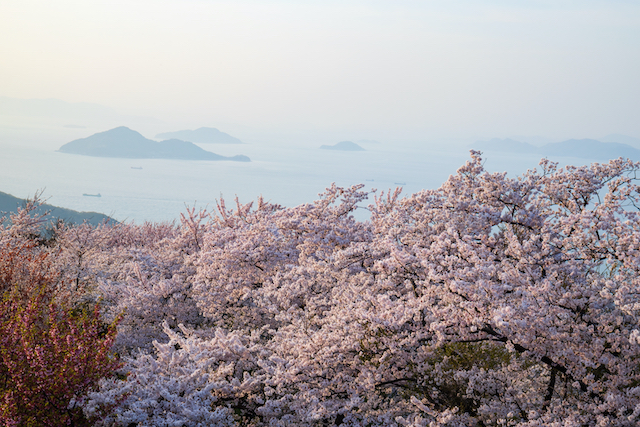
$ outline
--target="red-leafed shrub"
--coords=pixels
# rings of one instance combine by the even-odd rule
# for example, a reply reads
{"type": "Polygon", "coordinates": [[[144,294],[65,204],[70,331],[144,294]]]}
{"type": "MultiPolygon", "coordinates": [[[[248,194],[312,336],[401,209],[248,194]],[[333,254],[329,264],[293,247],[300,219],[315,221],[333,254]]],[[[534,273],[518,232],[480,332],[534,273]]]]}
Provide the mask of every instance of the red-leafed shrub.
{"type": "Polygon", "coordinates": [[[77,293],[71,296],[65,290],[65,280],[61,271],[52,261],[58,254],[38,240],[43,218],[33,214],[35,204],[31,203],[4,221],[0,220],[0,426],[37,426],[88,425],[90,421],[84,415],[80,406],[86,393],[96,386],[100,379],[113,373],[120,365],[111,350],[116,334],[116,321],[107,326],[101,319],[98,304],[80,302],[83,296],[77,293]]]}
{"type": "Polygon", "coordinates": [[[46,293],[42,292],[30,297],[27,302],[12,295],[0,303],[0,423],[9,426],[33,426],[88,425],[80,406],[84,394],[97,384],[98,380],[113,373],[121,364],[111,353],[111,347],[116,334],[115,324],[105,326],[101,321],[98,306],[91,310],[84,311],[65,308],[48,301],[46,293]]]}

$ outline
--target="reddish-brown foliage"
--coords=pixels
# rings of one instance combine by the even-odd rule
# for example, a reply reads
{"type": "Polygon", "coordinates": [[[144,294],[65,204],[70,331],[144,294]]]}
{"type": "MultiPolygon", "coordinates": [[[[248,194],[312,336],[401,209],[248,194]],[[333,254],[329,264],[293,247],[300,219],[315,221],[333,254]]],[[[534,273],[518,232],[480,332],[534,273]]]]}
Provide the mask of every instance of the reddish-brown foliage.
{"type": "Polygon", "coordinates": [[[110,375],[120,365],[110,351],[116,333],[115,325],[103,326],[97,305],[93,311],[77,312],[48,302],[45,293],[33,295],[25,305],[21,298],[6,298],[0,305],[0,421],[5,425],[45,425],[49,426],[72,425],[85,425],[87,421],[79,407],[83,394],[95,386],[100,378],[110,375]]]}

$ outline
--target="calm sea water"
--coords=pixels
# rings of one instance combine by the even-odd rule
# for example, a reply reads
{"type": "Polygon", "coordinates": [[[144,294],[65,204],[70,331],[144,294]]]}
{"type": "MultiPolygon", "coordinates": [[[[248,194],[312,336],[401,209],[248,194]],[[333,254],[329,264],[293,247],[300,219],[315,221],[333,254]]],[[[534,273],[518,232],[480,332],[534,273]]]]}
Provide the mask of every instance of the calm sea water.
{"type": "MultiPolygon", "coordinates": [[[[469,158],[468,151],[464,149],[403,148],[380,144],[367,144],[365,152],[344,152],[321,150],[316,147],[295,147],[256,143],[243,145],[201,145],[204,149],[224,155],[245,154],[253,160],[249,163],[210,161],[148,160],[101,158],[64,154],[52,150],[14,145],[1,145],[0,150],[0,190],[22,198],[32,196],[37,190],[44,190],[44,196],[50,204],[80,211],[94,211],[107,214],[121,221],[161,221],[177,219],[186,205],[213,208],[217,199],[224,197],[229,204],[237,195],[242,203],[254,200],[260,195],[269,201],[287,206],[294,206],[318,199],[317,195],[333,182],[342,186],[364,183],[368,189],[386,190],[402,185],[405,195],[427,188],[437,188],[469,158]],[[82,193],[99,194],[103,197],[85,197],[82,193]]],[[[538,158],[491,155],[485,165],[490,172],[506,170],[512,173],[520,173],[537,165],[538,158]]],[[[360,219],[366,219],[367,213],[363,210],[356,215],[360,219]]]]}

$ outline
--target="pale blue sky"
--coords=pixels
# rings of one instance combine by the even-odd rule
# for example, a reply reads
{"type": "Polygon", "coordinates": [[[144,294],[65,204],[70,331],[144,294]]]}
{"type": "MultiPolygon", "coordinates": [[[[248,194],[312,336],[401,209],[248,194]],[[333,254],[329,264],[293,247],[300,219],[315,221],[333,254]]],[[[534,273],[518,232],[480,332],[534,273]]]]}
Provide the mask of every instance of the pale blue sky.
{"type": "Polygon", "coordinates": [[[71,102],[99,103],[129,114],[153,116],[176,125],[224,127],[227,122],[272,132],[341,132],[379,138],[502,137],[515,134],[548,136],[552,138],[597,137],[611,132],[640,136],[640,2],[636,1],[299,1],[130,0],[126,1],[2,0],[0,8],[0,96],[20,98],[56,98],[71,102]]]}

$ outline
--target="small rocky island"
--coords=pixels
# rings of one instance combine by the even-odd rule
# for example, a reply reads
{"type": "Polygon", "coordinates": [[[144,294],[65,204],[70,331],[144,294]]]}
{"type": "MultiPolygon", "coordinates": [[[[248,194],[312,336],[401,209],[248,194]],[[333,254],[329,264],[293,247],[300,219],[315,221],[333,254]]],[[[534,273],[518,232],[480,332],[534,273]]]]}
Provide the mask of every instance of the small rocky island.
{"type": "Polygon", "coordinates": [[[169,159],[192,160],[219,160],[249,162],[250,160],[247,156],[241,155],[226,157],[204,150],[191,142],[175,139],[171,139],[158,142],[146,138],[139,133],[126,127],[122,126],[103,132],[97,133],[88,137],[72,141],[60,147],[59,152],[98,157],[131,158],[140,159],[169,159]]]}
{"type": "Polygon", "coordinates": [[[156,139],[178,139],[195,143],[208,144],[208,143],[223,144],[243,144],[242,141],[226,133],[222,132],[215,128],[202,127],[195,130],[185,130],[163,133],[156,135],[156,139]]]}
{"type": "Polygon", "coordinates": [[[320,149],[330,150],[345,151],[366,151],[362,147],[355,143],[351,141],[343,141],[331,146],[329,145],[321,145],[320,149]]]}

